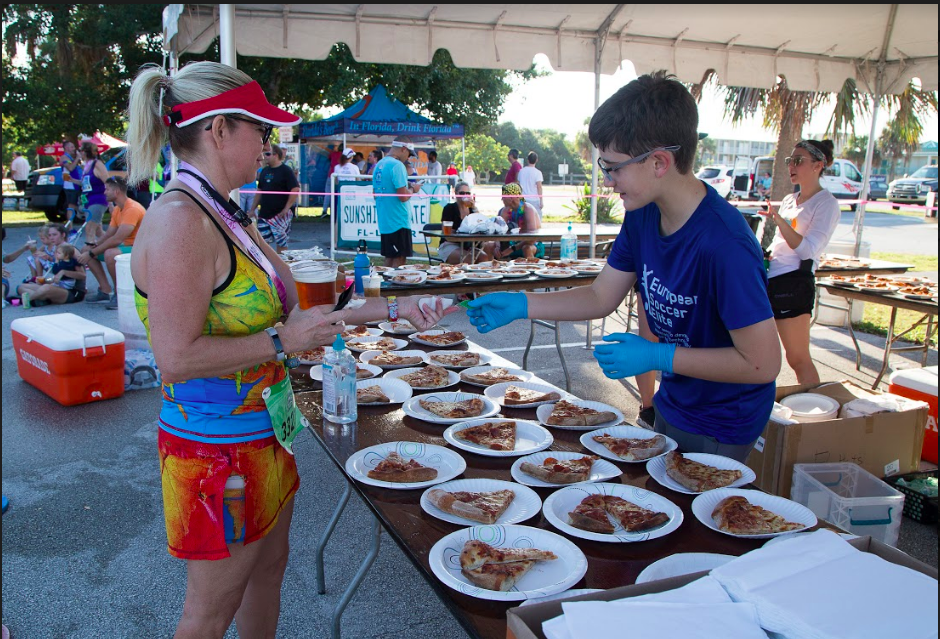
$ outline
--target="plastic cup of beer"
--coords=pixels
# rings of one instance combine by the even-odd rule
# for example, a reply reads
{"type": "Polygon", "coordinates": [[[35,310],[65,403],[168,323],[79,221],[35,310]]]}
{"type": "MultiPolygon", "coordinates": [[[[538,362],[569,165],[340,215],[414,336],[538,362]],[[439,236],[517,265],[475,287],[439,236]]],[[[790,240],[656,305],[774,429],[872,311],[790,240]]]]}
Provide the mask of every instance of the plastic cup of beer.
{"type": "Polygon", "coordinates": [[[382,275],[374,275],[363,277],[364,292],[365,298],[377,297],[381,297],[381,291],[382,275]]]}
{"type": "Polygon", "coordinates": [[[318,260],[298,263],[291,266],[291,271],[298,293],[300,309],[306,309],[319,305],[336,304],[336,289],[337,263],[329,260],[318,260]]]}
{"type": "Polygon", "coordinates": [[[442,221],[442,227],[443,235],[451,235],[453,232],[453,221],[442,221]]]}

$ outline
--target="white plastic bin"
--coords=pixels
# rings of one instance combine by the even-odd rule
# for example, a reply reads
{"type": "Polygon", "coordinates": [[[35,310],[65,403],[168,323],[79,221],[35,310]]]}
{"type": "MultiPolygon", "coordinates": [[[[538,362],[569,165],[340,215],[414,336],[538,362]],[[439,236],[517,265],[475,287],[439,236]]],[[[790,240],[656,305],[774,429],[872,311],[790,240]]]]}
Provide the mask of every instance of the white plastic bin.
{"type": "Polygon", "coordinates": [[[116,265],[119,330],[124,334],[126,349],[151,350],[146,334],[146,330],[138,315],[134,296],[135,284],[131,272],[131,254],[122,254],[115,258],[116,265]]]}
{"type": "Polygon", "coordinates": [[[826,464],[795,464],[790,495],[791,499],[811,509],[818,517],[860,536],[868,535],[888,545],[896,546],[901,522],[904,500],[904,495],[854,463],[845,462],[826,464]]]}
{"type": "MultiPolygon", "coordinates": [[[[840,310],[819,306],[817,310],[817,322],[823,325],[847,328],[847,312],[840,310]]],[[[853,255],[855,246],[854,239],[843,241],[830,241],[825,250],[825,254],[853,255]]],[[[820,302],[838,305],[844,307],[848,303],[844,297],[834,296],[825,289],[820,289],[820,302]]],[[[853,323],[861,322],[864,311],[864,303],[856,301],[853,305],[852,319],[853,323]]],[[[859,257],[866,258],[870,257],[871,243],[863,241],[860,247],[859,257]]]]}

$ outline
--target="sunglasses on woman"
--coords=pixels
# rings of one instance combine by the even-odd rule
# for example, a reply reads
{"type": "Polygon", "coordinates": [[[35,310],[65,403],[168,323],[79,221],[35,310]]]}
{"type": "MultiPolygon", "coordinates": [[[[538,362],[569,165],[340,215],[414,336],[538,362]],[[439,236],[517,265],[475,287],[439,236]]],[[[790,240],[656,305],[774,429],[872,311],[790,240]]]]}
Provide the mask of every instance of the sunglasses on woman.
{"type": "MultiPolygon", "coordinates": [[[[221,114],[226,118],[254,125],[259,128],[262,138],[261,136],[262,145],[266,144],[269,140],[274,127],[272,125],[229,114],[221,114]]],[[[212,124],[211,123],[204,128],[207,131],[211,130],[212,124]]]]}
{"type": "Polygon", "coordinates": [[[811,159],[804,156],[792,156],[785,158],[785,164],[788,166],[792,165],[798,167],[805,161],[812,161],[811,159]]]}
{"type": "Polygon", "coordinates": [[[471,192],[467,191],[464,191],[460,192],[456,192],[456,195],[461,196],[467,196],[471,195],[471,192]]]}

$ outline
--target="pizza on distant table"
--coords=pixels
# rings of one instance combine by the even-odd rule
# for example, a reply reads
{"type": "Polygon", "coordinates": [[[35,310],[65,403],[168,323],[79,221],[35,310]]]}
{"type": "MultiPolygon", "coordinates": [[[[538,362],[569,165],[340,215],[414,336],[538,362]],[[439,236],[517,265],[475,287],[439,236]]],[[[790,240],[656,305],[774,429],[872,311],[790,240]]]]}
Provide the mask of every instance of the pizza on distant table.
{"type": "Polygon", "coordinates": [[[802,524],[790,522],[772,512],[751,503],[743,496],[730,496],[719,502],[713,511],[712,518],[719,529],[732,534],[746,535],[769,534],[793,531],[805,528],[802,524]]]}
{"type": "Polygon", "coordinates": [[[354,326],[344,331],[341,336],[344,340],[348,340],[353,339],[357,337],[369,336],[370,334],[368,329],[364,324],[359,326],[354,326]]]}
{"type": "Polygon", "coordinates": [[[548,457],[539,465],[524,461],[520,466],[521,471],[545,482],[559,484],[569,484],[587,481],[590,477],[592,464],[598,457],[591,455],[587,455],[580,458],[567,460],[560,460],[553,457],[548,457]]]}
{"type": "Polygon", "coordinates": [[[426,367],[399,377],[414,388],[440,388],[448,385],[449,379],[449,372],[440,366],[430,365],[426,367]]]}
{"type": "Polygon", "coordinates": [[[518,264],[539,264],[543,261],[538,258],[518,258],[514,260],[513,259],[513,263],[518,264]]]}
{"type": "Polygon", "coordinates": [[[365,404],[378,403],[389,403],[391,402],[390,398],[386,395],[381,386],[377,385],[373,385],[368,387],[357,389],[357,402],[365,404]]]}
{"type": "Polygon", "coordinates": [[[646,460],[661,454],[667,445],[667,440],[663,435],[657,434],[650,438],[633,438],[615,437],[604,433],[593,437],[593,440],[603,445],[612,453],[621,459],[632,462],[646,460]]]}
{"type": "Polygon", "coordinates": [[[534,565],[538,561],[550,561],[558,558],[553,552],[536,549],[509,549],[497,548],[476,540],[469,540],[465,545],[460,557],[461,573],[473,584],[481,588],[503,592],[510,591],[534,565]]]}
{"type": "Polygon", "coordinates": [[[357,365],[357,370],[356,375],[358,380],[371,378],[375,376],[375,373],[363,367],[357,365]]]}
{"type": "Polygon", "coordinates": [[[589,408],[576,405],[565,400],[561,400],[555,404],[553,410],[545,422],[550,425],[569,426],[593,426],[616,420],[618,415],[609,411],[599,411],[589,408]]]}
{"type": "Polygon", "coordinates": [[[367,474],[369,478],[396,483],[413,483],[434,480],[438,474],[438,470],[423,465],[413,459],[407,461],[395,451],[391,452],[371,470],[367,474]]]}
{"type": "Polygon", "coordinates": [[[366,342],[354,340],[347,342],[347,347],[359,350],[376,350],[389,351],[398,348],[394,340],[386,337],[383,337],[378,340],[373,342],[366,342]]]}
{"type": "Polygon", "coordinates": [[[508,406],[528,404],[543,402],[553,401],[561,399],[560,393],[554,392],[544,393],[540,391],[510,385],[505,391],[504,396],[503,403],[508,406]]]}
{"type": "Polygon", "coordinates": [[[637,532],[657,527],[667,522],[670,518],[666,514],[645,509],[618,496],[594,494],[587,497],[569,514],[569,523],[574,527],[598,533],[612,534],[615,530],[608,517],[608,512],[627,532],[637,532]]]}
{"type": "Polygon", "coordinates": [[[516,425],[514,421],[505,421],[501,422],[488,422],[484,424],[466,428],[455,432],[454,437],[492,450],[511,451],[515,449],[516,425]]]}
{"type": "Polygon", "coordinates": [[[485,408],[485,404],[482,399],[477,396],[471,399],[454,402],[426,400],[419,400],[420,406],[426,410],[440,417],[451,419],[458,419],[475,417],[481,414],[485,408]]]}
{"type": "Polygon", "coordinates": [[[727,486],[742,478],[743,474],[740,470],[722,470],[715,467],[685,458],[682,454],[672,450],[665,457],[666,472],[668,476],[689,490],[699,493],[727,486]]]}
{"type": "Polygon", "coordinates": [[[480,361],[480,357],[478,353],[468,352],[455,352],[451,353],[435,353],[430,355],[430,359],[435,362],[446,366],[467,367],[479,365],[480,361]]]}
{"type": "Polygon", "coordinates": [[[486,492],[469,492],[465,491],[451,492],[440,489],[433,489],[427,492],[428,499],[434,506],[447,513],[484,524],[490,525],[494,524],[510,505],[516,494],[511,490],[502,490],[486,492]]]}
{"type": "Polygon", "coordinates": [[[419,356],[404,356],[389,352],[384,352],[371,359],[368,363],[379,366],[408,366],[423,363],[423,359],[419,356]]]}
{"type": "Polygon", "coordinates": [[[325,346],[319,346],[312,349],[302,351],[292,354],[292,356],[296,357],[305,362],[317,364],[322,363],[325,352],[325,346]]]}
{"type": "Polygon", "coordinates": [[[392,331],[396,333],[408,333],[413,332],[417,329],[409,322],[404,320],[402,321],[392,322],[391,325],[392,331]]]}
{"type": "Polygon", "coordinates": [[[462,380],[483,385],[493,385],[499,383],[524,381],[516,375],[509,373],[506,368],[495,367],[487,371],[474,374],[465,372],[460,375],[462,380]]]}
{"type": "Polygon", "coordinates": [[[444,346],[452,345],[465,340],[466,336],[461,332],[454,331],[441,334],[418,334],[414,338],[437,345],[444,346]]]}

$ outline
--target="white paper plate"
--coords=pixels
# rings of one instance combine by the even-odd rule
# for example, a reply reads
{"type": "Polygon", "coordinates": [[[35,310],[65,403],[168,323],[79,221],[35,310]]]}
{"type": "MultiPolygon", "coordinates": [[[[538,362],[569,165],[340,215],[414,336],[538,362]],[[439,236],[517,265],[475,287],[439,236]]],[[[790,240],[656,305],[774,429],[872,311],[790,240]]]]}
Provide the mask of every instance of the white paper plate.
{"type": "Polygon", "coordinates": [[[456,447],[466,451],[486,456],[499,457],[512,457],[532,454],[546,449],[554,442],[553,437],[549,431],[540,425],[531,421],[490,417],[481,419],[477,418],[450,426],[443,434],[446,441],[456,447]],[[516,423],[516,433],[515,448],[511,451],[493,450],[458,438],[455,433],[469,427],[496,421],[500,422],[511,421],[516,423]]]}
{"type": "Polygon", "coordinates": [[[588,540],[612,543],[631,543],[662,537],[678,529],[684,518],[681,508],[669,500],[653,492],[630,485],[607,483],[571,485],[552,493],[543,503],[543,513],[547,521],[566,534],[588,540]],[[592,532],[575,527],[568,523],[568,514],[572,511],[587,497],[595,494],[610,495],[615,496],[652,511],[665,513],[669,518],[667,522],[656,528],[639,532],[627,532],[614,518],[609,517],[616,530],[611,534],[592,532]]]}
{"type": "MultiPolygon", "coordinates": [[[[449,387],[455,385],[460,382],[460,377],[455,371],[448,371],[448,380],[444,385],[440,386],[428,387],[410,386],[407,381],[401,380],[407,385],[415,390],[436,390],[449,387]]],[[[424,367],[411,367],[407,368],[401,368],[385,373],[385,379],[396,378],[400,378],[405,375],[419,371],[424,370],[424,367]]]]}
{"type": "Polygon", "coordinates": [[[391,334],[398,334],[407,335],[413,333],[418,330],[410,324],[407,320],[399,320],[399,324],[403,322],[408,324],[411,328],[404,330],[397,330],[393,327],[393,323],[389,322],[382,322],[378,324],[379,328],[385,332],[391,334]]]}
{"type": "Polygon", "coordinates": [[[829,415],[833,415],[837,413],[840,407],[839,403],[834,399],[824,395],[816,393],[798,393],[782,399],[779,403],[789,408],[793,411],[792,419],[809,418],[823,418],[829,415]]]}
{"type": "Polygon", "coordinates": [[[591,474],[587,481],[574,484],[556,484],[543,481],[525,473],[521,469],[522,463],[529,462],[540,466],[544,460],[550,457],[560,460],[568,460],[581,458],[588,453],[564,451],[542,451],[516,460],[510,469],[512,478],[522,484],[535,487],[546,487],[553,488],[605,481],[621,475],[622,471],[611,463],[602,459],[595,460],[592,465],[591,474]]]}
{"type": "Polygon", "coordinates": [[[486,271],[471,271],[466,274],[466,281],[469,283],[484,283],[498,281],[504,276],[498,273],[490,273],[486,271]]]}
{"type": "MultiPolygon", "coordinates": [[[[365,381],[379,376],[383,373],[380,367],[362,363],[358,363],[356,368],[368,370],[372,374],[371,377],[363,378],[357,381],[365,381]]],[[[316,381],[322,382],[323,376],[323,367],[321,363],[320,365],[312,366],[310,370],[310,377],[316,381]]]]}
{"type": "Polygon", "coordinates": [[[815,514],[806,507],[794,501],[755,490],[749,490],[737,488],[721,488],[703,493],[694,499],[691,506],[694,516],[702,523],[713,530],[729,536],[750,539],[767,539],[804,530],[817,524],[818,520],[815,514]],[[744,497],[751,503],[761,507],[791,522],[802,524],[804,528],[787,532],[755,535],[741,535],[729,533],[719,529],[712,518],[712,513],[719,502],[727,497],[736,495],[744,497]]]}
{"type": "Polygon", "coordinates": [[[394,404],[400,404],[410,399],[413,395],[413,390],[407,383],[396,379],[378,378],[357,381],[357,389],[378,385],[389,398],[391,401],[387,403],[378,402],[374,403],[358,403],[358,406],[388,406],[394,404]]]}
{"type": "Polygon", "coordinates": [[[482,272],[490,270],[494,268],[500,268],[502,265],[499,263],[495,263],[491,261],[487,261],[474,264],[466,265],[466,269],[469,271],[473,271],[482,272]]]}
{"type": "Polygon", "coordinates": [[[419,271],[390,271],[383,274],[387,282],[394,286],[411,286],[424,284],[427,279],[427,273],[419,271]],[[408,281],[395,281],[401,277],[407,278],[408,281]]]}
{"type": "Polygon", "coordinates": [[[640,584],[658,580],[712,570],[725,564],[736,558],[735,556],[715,553],[678,553],[663,558],[647,566],[638,576],[635,583],[640,584]]]}
{"type": "Polygon", "coordinates": [[[540,277],[552,279],[560,279],[573,277],[577,275],[577,271],[570,269],[539,269],[534,272],[534,274],[540,277]]]}
{"type": "Polygon", "coordinates": [[[591,431],[604,428],[609,428],[623,422],[625,418],[622,412],[618,409],[614,407],[603,403],[572,398],[567,400],[571,403],[581,407],[593,409],[599,411],[608,411],[612,412],[616,415],[615,419],[609,421],[601,424],[589,426],[561,426],[548,424],[546,421],[552,412],[555,404],[538,406],[537,415],[538,419],[542,424],[551,428],[555,428],[565,430],[586,430],[591,431]]]}
{"type": "Polygon", "coordinates": [[[880,287],[876,288],[867,286],[863,284],[858,284],[857,287],[860,291],[865,292],[880,294],[889,294],[897,292],[900,288],[893,286],[880,287]]]}
{"type": "Polygon", "coordinates": [[[583,595],[603,592],[603,589],[570,589],[553,595],[526,600],[519,604],[520,607],[553,601],[566,599],[583,595]]]}
{"type": "Polygon", "coordinates": [[[458,476],[466,469],[466,462],[458,453],[441,446],[413,442],[397,441],[380,444],[359,450],[347,459],[344,470],[354,479],[365,484],[386,488],[405,490],[424,488],[442,483],[458,476]],[[435,479],[425,482],[403,483],[388,482],[369,478],[367,473],[391,452],[396,452],[407,460],[413,459],[421,464],[438,470],[438,475],[435,479]]]}
{"type": "Polygon", "coordinates": [[[599,266],[575,266],[574,269],[579,275],[596,275],[603,271],[603,267],[599,266]]]}
{"type": "MultiPolygon", "coordinates": [[[[446,368],[455,369],[462,369],[471,368],[472,366],[464,366],[445,364],[434,360],[432,355],[439,354],[444,354],[451,355],[455,353],[455,351],[438,350],[440,351],[432,351],[427,353],[428,357],[428,363],[442,366],[446,368]]],[[[473,366],[487,365],[492,359],[492,355],[485,353],[478,353],[480,363],[473,366]]]]}
{"type": "MultiPolygon", "coordinates": [[[[402,350],[400,351],[395,351],[395,354],[404,357],[421,357],[423,363],[428,364],[427,352],[416,350],[402,350]]],[[[363,364],[370,364],[371,360],[385,352],[371,349],[360,354],[359,359],[363,364]]],[[[385,365],[380,367],[387,370],[399,369],[407,367],[414,367],[416,364],[407,364],[403,365],[385,365]]]]}
{"type": "Polygon", "coordinates": [[[431,265],[422,263],[414,263],[410,264],[405,264],[397,267],[396,272],[413,271],[422,272],[430,270],[432,267],[431,265]]]}
{"type": "Polygon", "coordinates": [[[500,269],[498,274],[505,278],[522,278],[527,277],[532,274],[530,270],[522,269],[500,269]]]}
{"type": "MultiPolygon", "coordinates": [[[[380,337],[384,334],[384,330],[380,328],[371,328],[367,327],[368,335],[351,336],[347,341],[352,341],[369,336],[370,337],[380,337]]],[[[351,329],[356,328],[356,324],[352,326],[347,326],[347,331],[351,329]]],[[[344,337],[344,340],[348,339],[344,337]]]]}
{"type": "Polygon", "coordinates": [[[587,561],[583,552],[572,542],[553,532],[527,526],[515,525],[476,526],[459,530],[440,539],[430,550],[428,558],[431,570],[445,585],[466,595],[482,599],[501,601],[517,601],[550,595],[564,591],[581,580],[587,570],[587,561]],[[459,559],[465,543],[470,540],[479,540],[498,548],[536,548],[554,553],[558,558],[551,561],[538,561],[509,593],[483,589],[474,585],[462,574],[459,559]]]}
{"type": "MultiPolygon", "coordinates": [[[[322,365],[322,360],[311,360],[300,358],[299,361],[301,364],[314,365],[322,365]]],[[[332,351],[332,346],[325,346],[324,349],[324,358],[326,354],[332,351]]],[[[307,350],[312,350],[311,348],[307,350]]]]}
{"type": "Polygon", "coordinates": [[[450,272],[450,277],[444,280],[438,279],[434,279],[433,277],[429,276],[425,283],[429,285],[446,285],[460,282],[466,279],[467,275],[458,271],[450,272]]]}
{"type": "Polygon", "coordinates": [[[542,506],[542,501],[536,492],[529,488],[509,481],[481,478],[473,478],[452,481],[437,485],[423,493],[420,500],[420,505],[425,512],[439,519],[462,526],[481,526],[479,522],[445,512],[433,505],[428,497],[428,492],[433,489],[440,489],[449,492],[488,492],[500,490],[511,490],[516,495],[504,513],[500,516],[495,525],[504,525],[520,523],[538,515],[542,506]]]}
{"type": "Polygon", "coordinates": [[[489,399],[481,395],[461,392],[433,392],[418,397],[414,397],[403,405],[403,410],[408,416],[428,422],[448,425],[479,418],[490,417],[499,413],[499,406],[489,399]],[[476,398],[483,399],[484,405],[483,414],[467,418],[443,418],[422,408],[419,400],[456,402],[476,398]]]}
{"type": "Polygon", "coordinates": [[[530,261],[529,258],[517,258],[508,262],[510,264],[517,267],[520,266],[530,268],[543,268],[548,261],[548,260],[537,258],[532,258],[530,261]]]}
{"type": "MultiPolygon", "coordinates": [[[[533,378],[534,374],[525,370],[516,368],[489,366],[475,366],[477,367],[468,368],[462,371],[460,375],[460,380],[468,384],[484,388],[488,388],[496,384],[482,384],[466,379],[465,374],[473,375],[487,372],[495,368],[504,368],[510,374],[520,377],[521,382],[527,381],[533,378]]],[[[519,382],[511,382],[515,384],[519,382]]]]}
{"type": "Polygon", "coordinates": [[[446,345],[430,342],[419,338],[418,335],[441,335],[450,331],[439,329],[434,329],[421,332],[417,332],[410,337],[412,341],[418,344],[429,346],[441,349],[444,348],[451,348],[458,345],[466,343],[466,336],[462,340],[446,345]]]}
{"type": "MultiPolygon", "coordinates": [[[[602,444],[593,440],[593,436],[606,434],[616,437],[621,437],[637,439],[649,439],[658,434],[653,431],[634,426],[622,424],[610,427],[602,428],[585,433],[580,438],[581,444],[591,452],[607,459],[623,463],[645,463],[649,460],[641,460],[633,462],[620,458],[602,444]]],[[[664,455],[669,451],[677,449],[677,442],[665,435],[666,446],[660,456],[664,455]]]]}
{"type": "Polygon", "coordinates": [[[493,385],[485,389],[484,395],[492,399],[497,403],[504,407],[513,409],[518,408],[531,408],[549,404],[553,404],[560,400],[554,400],[508,406],[504,404],[504,399],[505,393],[510,385],[518,387],[537,391],[543,393],[554,392],[559,393],[562,399],[566,399],[569,397],[568,393],[561,389],[547,384],[531,382],[511,383],[507,382],[493,385]]]}
{"type": "MultiPolygon", "coordinates": [[[[731,488],[738,488],[753,482],[756,478],[756,473],[746,465],[731,458],[712,454],[698,453],[683,453],[683,457],[687,459],[712,466],[721,470],[737,470],[742,472],[742,477],[726,487],[731,488]]],[[[688,494],[701,494],[686,488],[667,475],[665,455],[649,459],[647,463],[647,471],[659,484],[673,491],[688,494]]]]}
{"type": "Polygon", "coordinates": [[[346,343],[348,349],[352,351],[360,352],[365,352],[373,349],[369,348],[369,345],[377,342],[383,339],[389,339],[393,341],[395,345],[395,348],[390,350],[398,351],[404,348],[408,345],[408,341],[385,336],[379,337],[368,336],[370,337],[362,337],[355,340],[351,340],[346,343]]]}

